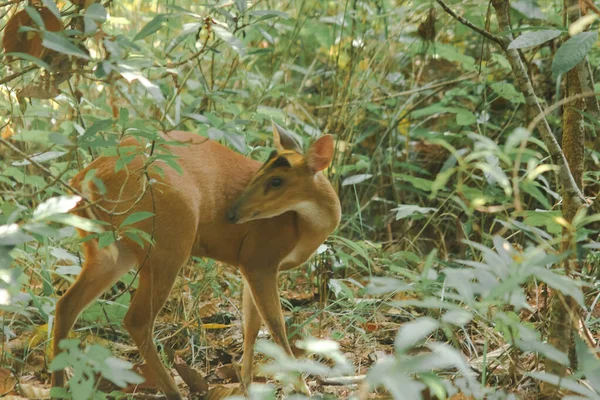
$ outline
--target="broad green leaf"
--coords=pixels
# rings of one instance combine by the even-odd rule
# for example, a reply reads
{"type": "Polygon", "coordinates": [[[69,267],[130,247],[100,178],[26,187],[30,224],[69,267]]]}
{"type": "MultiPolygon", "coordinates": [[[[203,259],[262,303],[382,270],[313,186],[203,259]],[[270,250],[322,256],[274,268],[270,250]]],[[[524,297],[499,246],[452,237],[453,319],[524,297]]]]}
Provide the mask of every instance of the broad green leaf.
{"type": "Polygon", "coordinates": [[[234,50],[241,56],[245,56],[245,49],[243,44],[241,40],[228,31],[222,27],[215,25],[212,29],[217,36],[228,44],[234,50]]]}
{"type": "Polygon", "coordinates": [[[525,351],[530,351],[538,353],[542,356],[546,358],[550,359],[562,365],[567,366],[569,365],[569,357],[564,353],[560,351],[553,346],[549,344],[536,340],[520,340],[516,342],[516,343],[519,348],[525,351]]]}
{"type": "Polygon", "coordinates": [[[131,225],[136,223],[154,216],[154,213],[145,211],[139,211],[141,212],[136,212],[131,214],[127,216],[123,222],[121,223],[120,227],[125,227],[123,226],[131,225]]]}
{"type": "Polygon", "coordinates": [[[59,10],[54,0],[42,0],[42,2],[52,13],[57,19],[61,19],[61,15],[59,10]]]}
{"type": "Polygon", "coordinates": [[[473,314],[465,310],[450,310],[445,313],[442,318],[442,321],[456,326],[463,327],[472,320],[473,314]]]}
{"type": "Polygon", "coordinates": [[[167,15],[162,14],[157,15],[137,33],[133,40],[134,42],[145,38],[161,29],[163,25],[167,20],[167,15]]]}
{"type": "Polygon", "coordinates": [[[112,119],[107,119],[103,120],[100,120],[93,123],[93,125],[86,129],[83,135],[79,136],[79,141],[83,141],[93,136],[100,131],[104,131],[110,128],[113,124],[114,120],[112,119]]]}
{"type": "MultiPolygon", "coordinates": [[[[25,9],[26,12],[33,21],[38,27],[43,28],[45,27],[45,25],[42,18],[40,14],[36,8],[31,6],[26,6],[25,9]]],[[[36,29],[26,26],[24,26],[19,29],[29,28],[34,29],[36,29]]]]}
{"type": "Polygon", "coordinates": [[[225,139],[237,150],[241,153],[244,153],[246,150],[246,143],[245,136],[235,133],[225,132],[225,139]]]}
{"type": "Polygon", "coordinates": [[[10,224],[8,225],[0,225],[0,246],[12,246],[19,245],[26,242],[33,240],[34,238],[21,230],[18,224],[10,224]]]}
{"type": "Polygon", "coordinates": [[[555,78],[559,75],[567,72],[576,66],[579,62],[583,60],[598,38],[598,31],[592,31],[590,32],[583,32],[567,40],[556,52],[552,64],[552,73],[555,78]]]}
{"type": "Polygon", "coordinates": [[[423,178],[415,177],[409,175],[403,174],[394,174],[394,178],[411,183],[415,188],[425,191],[431,191],[433,186],[433,181],[428,180],[423,178]]]}
{"type": "Polygon", "coordinates": [[[490,86],[494,91],[497,94],[501,97],[506,99],[512,102],[512,103],[523,104],[525,101],[523,94],[516,90],[516,89],[511,83],[505,82],[493,82],[490,86]]]}
{"type": "Polygon", "coordinates": [[[395,340],[395,346],[397,351],[404,352],[417,344],[428,336],[438,328],[438,322],[430,317],[421,317],[416,320],[406,323],[401,326],[395,340]]]}
{"type": "Polygon", "coordinates": [[[516,1],[511,1],[510,3],[511,7],[520,12],[527,17],[533,19],[545,19],[545,16],[541,9],[531,0],[518,0],[516,1]]]}
{"type": "Polygon", "coordinates": [[[532,47],[537,46],[553,39],[561,35],[562,31],[553,29],[551,30],[544,30],[525,32],[515,39],[509,44],[508,49],[520,49],[532,47]]]}
{"type": "Polygon", "coordinates": [[[544,282],[552,288],[561,292],[565,295],[572,297],[580,306],[585,307],[585,303],[582,291],[577,285],[574,280],[563,275],[560,275],[548,269],[541,267],[531,269],[531,272],[536,278],[544,282]]]}
{"type": "Polygon", "coordinates": [[[525,374],[537,380],[549,383],[557,387],[560,387],[566,390],[568,390],[584,396],[583,399],[598,399],[598,395],[595,393],[585,385],[578,382],[568,377],[560,376],[540,371],[535,371],[525,374]]]}
{"type": "Polygon", "coordinates": [[[101,22],[102,23],[106,21],[108,15],[106,10],[101,4],[97,3],[92,3],[85,11],[84,16],[93,20],[97,22],[101,22]]]}
{"type": "Polygon", "coordinates": [[[545,227],[548,233],[555,234],[560,234],[562,231],[562,227],[558,222],[557,224],[556,218],[562,217],[560,211],[553,211],[549,212],[541,211],[525,211],[518,214],[521,216],[525,216],[523,223],[530,226],[537,227],[545,227]]]}
{"type": "Polygon", "coordinates": [[[99,249],[107,247],[114,243],[116,241],[115,234],[111,231],[105,231],[107,232],[103,232],[98,235],[98,245],[99,249]]]}
{"type": "Polygon", "coordinates": [[[88,55],[75,45],[72,42],[62,35],[52,32],[48,31],[44,31],[42,45],[47,48],[64,54],[79,57],[88,60],[92,59],[88,55]]]}

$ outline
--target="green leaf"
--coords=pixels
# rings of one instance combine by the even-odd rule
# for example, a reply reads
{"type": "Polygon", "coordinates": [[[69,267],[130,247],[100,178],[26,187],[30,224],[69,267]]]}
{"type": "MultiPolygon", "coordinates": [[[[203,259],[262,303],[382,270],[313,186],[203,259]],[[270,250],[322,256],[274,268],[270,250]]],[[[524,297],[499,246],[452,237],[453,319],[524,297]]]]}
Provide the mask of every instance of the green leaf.
{"type": "Polygon", "coordinates": [[[466,126],[474,124],[478,121],[475,115],[471,111],[464,109],[457,109],[456,114],[456,121],[458,125],[462,126],[466,126]]]}
{"type": "Polygon", "coordinates": [[[61,19],[61,15],[59,9],[58,9],[54,0],[42,0],[42,3],[53,13],[56,18],[60,20],[61,19]]]}
{"type": "Polygon", "coordinates": [[[103,120],[100,120],[93,123],[93,125],[86,129],[83,135],[80,136],[78,140],[81,142],[93,136],[100,131],[104,131],[110,128],[113,124],[114,120],[112,119],[107,119],[103,120]]]}
{"type": "Polygon", "coordinates": [[[69,365],[70,361],[70,356],[68,352],[62,352],[57,355],[54,358],[50,364],[49,369],[51,371],[59,371],[64,369],[69,365]]]}
{"type": "Polygon", "coordinates": [[[361,183],[370,179],[374,175],[370,174],[359,174],[351,176],[350,176],[346,178],[342,181],[342,186],[355,185],[361,183]]]}
{"type": "Polygon", "coordinates": [[[556,273],[542,267],[536,267],[531,270],[532,275],[545,283],[552,288],[561,292],[565,295],[572,297],[580,306],[585,307],[584,297],[582,292],[573,279],[556,273]]]}
{"type": "Polygon", "coordinates": [[[114,233],[111,231],[107,231],[99,234],[98,239],[98,248],[102,249],[103,248],[107,247],[115,242],[116,240],[114,233]]]}
{"type": "Polygon", "coordinates": [[[214,25],[212,29],[217,36],[228,44],[234,50],[241,56],[245,56],[245,49],[243,44],[241,40],[228,31],[222,27],[214,25]]]}
{"type": "Polygon", "coordinates": [[[562,365],[567,366],[569,365],[569,357],[564,353],[560,351],[553,346],[549,344],[541,342],[537,340],[518,340],[516,343],[519,348],[525,351],[530,351],[538,353],[544,357],[552,360],[562,365]]]}
{"type": "Polygon", "coordinates": [[[527,17],[533,19],[545,19],[545,16],[541,9],[536,5],[534,1],[530,0],[519,0],[510,2],[511,7],[520,12],[527,17]]]}
{"type": "Polygon", "coordinates": [[[0,225],[0,246],[12,246],[19,245],[26,242],[30,241],[35,239],[33,237],[27,234],[20,229],[19,225],[15,224],[10,224],[8,225],[0,225]]]}
{"type": "Polygon", "coordinates": [[[525,216],[523,223],[526,225],[536,227],[545,227],[548,233],[555,234],[560,234],[562,231],[562,227],[557,221],[556,223],[556,218],[562,217],[560,211],[553,211],[549,212],[543,211],[525,211],[517,214],[520,216],[525,216]]]}
{"type": "Polygon", "coordinates": [[[30,54],[18,52],[9,52],[11,53],[6,53],[0,54],[0,57],[4,57],[9,56],[16,58],[21,59],[32,62],[40,67],[45,69],[47,70],[51,70],[51,67],[45,62],[38,58],[31,56],[30,54]]]}
{"type": "Polygon", "coordinates": [[[43,36],[42,46],[55,51],[68,55],[79,57],[87,60],[91,59],[87,54],[80,49],[65,37],[59,34],[52,32],[44,31],[43,36]]]}
{"type": "Polygon", "coordinates": [[[576,35],[568,40],[557,50],[552,63],[552,73],[554,78],[561,74],[568,72],[581,61],[582,61],[598,38],[598,34],[596,30],[589,32],[583,32],[576,35]]]}
{"type": "Polygon", "coordinates": [[[275,10],[257,10],[255,11],[250,11],[249,15],[260,18],[258,19],[261,20],[265,20],[270,18],[279,17],[286,19],[290,18],[288,14],[284,12],[275,10]]]}
{"type": "Polygon", "coordinates": [[[81,196],[60,196],[51,198],[42,203],[37,207],[33,213],[32,218],[33,221],[39,221],[47,218],[56,214],[62,214],[67,212],[74,208],[78,204],[81,199],[81,196]]]}
{"type": "Polygon", "coordinates": [[[404,174],[394,174],[394,178],[411,183],[415,188],[425,191],[431,191],[433,186],[433,182],[429,180],[404,174]]]}
{"type": "MultiPolygon", "coordinates": [[[[26,6],[25,9],[26,13],[30,16],[33,21],[38,27],[43,28],[45,27],[45,25],[42,18],[37,9],[31,6],[26,6]]],[[[21,29],[25,28],[29,28],[26,26],[22,27],[21,28],[21,29]]]]}
{"type": "Polygon", "coordinates": [[[123,222],[121,223],[120,227],[122,227],[133,224],[154,216],[154,213],[145,211],[139,211],[141,212],[136,212],[131,214],[127,216],[123,222]]]}
{"type": "Polygon", "coordinates": [[[85,10],[84,17],[89,18],[97,22],[101,22],[102,23],[106,21],[107,17],[107,12],[106,10],[101,4],[97,3],[93,3],[85,10]]]}
{"type": "Polygon", "coordinates": [[[516,89],[511,83],[505,82],[493,82],[490,86],[494,91],[498,95],[512,102],[512,103],[523,104],[525,101],[524,97],[522,93],[516,90],[516,89]]]}
{"type": "Polygon", "coordinates": [[[404,352],[417,344],[428,336],[438,328],[438,322],[430,317],[421,317],[414,321],[403,324],[399,330],[395,340],[395,348],[400,352],[404,352]]]}
{"type": "Polygon", "coordinates": [[[552,207],[547,199],[546,195],[539,190],[537,183],[529,181],[521,181],[519,186],[524,192],[529,194],[541,203],[547,211],[552,207]]]}
{"type": "Polygon", "coordinates": [[[57,214],[46,218],[46,220],[61,223],[81,229],[86,232],[97,233],[103,232],[103,230],[96,224],[90,220],[76,215],[70,214],[57,214]]]}
{"type": "Polygon", "coordinates": [[[422,207],[414,205],[397,205],[399,206],[391,210],[396,212],[396,220],[398,220],[412,216],[416,214],[421,215],[426,214],[437,211],[437,208],[426,207],[422,207]]]}
{"type": "Polygon", "coordinates": [[[563,31],[552,29],[550,30],[544,30],[525,32],[515,39],[509,44],[508,49],[520,49],[532,47],[537,46],[553,39],[561,35],[563,31]]]}
{"type": "Polygon", "coordinates": [[[160,14],[156,16],[138,32],[138,34],[134,37],[133,42],[143,39],[156,32],[161,29],[163,25],[168,19],[167,15],[163,14],[160,14]]]}
{"type": "Polygon", "coordinates": [[[247,0],[235,0],[235,3],[236,7],[240,13],[240,14],[244,15],[247,10],[247,0]]]}

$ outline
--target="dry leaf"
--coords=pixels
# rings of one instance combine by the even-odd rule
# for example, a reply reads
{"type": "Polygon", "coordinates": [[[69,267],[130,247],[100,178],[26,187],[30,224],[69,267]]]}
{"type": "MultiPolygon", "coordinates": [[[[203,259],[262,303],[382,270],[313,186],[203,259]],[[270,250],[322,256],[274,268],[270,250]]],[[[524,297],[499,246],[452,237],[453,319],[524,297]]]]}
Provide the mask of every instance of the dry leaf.
{"type": "Polygon", "coordinates": [[[208,324],[202,324],[202,326],[203,328],[208,330],[217,329],[224,329],[229,328],[235,326],[231,324],[222,324],[214,323],[210,323],[208,324]]]}
{"type": "MultiPolygon", "coordinates": [[[[26,10],[21,10],[12,16],[8,21],[5,27],[2,43],[5,52],[19,52],[26,53],[35,57],[39,58],[48,51],[42,45],[42,39],[40,33],[31,31],[23,32],[19,32],[19,28],[23,26],[37,27],[29,15],[26,10]]],[[[55,16],[47,7],[35,7],[40,15],[46,30],[54,32],[63,30],[62,21],[55,16]]]]}
{"type": "Polygon", "coordinates": [[[0,396],[12,391],[15,386],[17,381],[12,375],[11,371],[5,368],[0,368],[0,396]]]}
{"type": "Polygon", "coordinates": [[[186,384],[189,387],[190,393],[196,393],[203,394],[208,391],[208,384],[204,376],[198,371],[194,369],[187,365],[185,361],[179,357],[175,357],[174,363],[174,367],[182,379],[186,384]]]}
{"type": "Polygon", "coordinates": [[[219,400],[224,399],[230,396],[237,395],[242,395],[244,391],[236,384],[234,385],[222,385],[211,388],[209,392],[205,395],[205,400],[219,400]]]}
{"type": "Polygon", "coordinates": [[[1,136],[3,139],[7,139],[13,136],[14,134],[13,130],[12,130],[10,125],[7,125],[3,132],[2,132],[1,136]]]}
{"type": "Polygon", "coordinates": [[[239,382],[238,375],[236,371],[236,370],[232,364],[226,364],[228,365],[223,365],[219,367],[216,369],[215,374],[220,379],[232,382],[239,382]]]}
{"type": "Polygon", "coordinates": [[[43,387],[31,384],[20,383],[19,387],[19,391],[21,395],[29,399],[50,399],[50,388],[43,387]]]}
{"type": "Polygon", "coordinates": [[[213,316],[219,312],[218,308],[214,302],[207,302],[200,305],[198,313],[201,318],[209,318],[213,316]]]}

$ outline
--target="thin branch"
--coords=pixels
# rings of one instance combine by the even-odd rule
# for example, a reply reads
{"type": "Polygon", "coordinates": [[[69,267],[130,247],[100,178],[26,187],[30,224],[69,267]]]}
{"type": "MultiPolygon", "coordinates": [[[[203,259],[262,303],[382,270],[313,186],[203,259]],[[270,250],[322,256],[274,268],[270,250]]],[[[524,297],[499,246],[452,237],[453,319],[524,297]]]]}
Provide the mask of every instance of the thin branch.
{"type": "MultiPolygon", "coordinates": [[[[463,77],[442,82],[436,84],[432,84],[401,92],[395,93],[389,95],[377,97],[372,99],[368,99],[368,101],[373,102],[383,101],[394,98],[417,93],[428,90],[435,89],[441,87],[455,84],[467,80],[471,79],[478,75],[477,71],[468,74],[463,77]]],[[[331,104],[326,104],[315,107],[317,109],[325,109],[334,107],[338,107],[348,105],[353,105],[362,104],[366,100],[357,100],[355,101],[331,104]]]]}
{"type": "Polygon", "coordinates": [[[24,0],[10,0],[12,1],[3,2],[5,3],[0,3],[0,8],[3,7],[20,3],[21,2],[26,1],[24,0]]]}
{"type": "Polygon", "coordinates": [[[94,203],[90,200],[78,190],[74,187],[60,179],[57,179],[51,171],[30,157],[30,156],[23,152],[15,146],[5,139],[0,138],[0,143],[4,145],[14,152],[28,161],[33,165],[60,184],[69,190],[73,193],[78,195],[84,200],[89,203],[94,203]]]}
{"type": "Polygon", "coordinates": [[[451,16],[462,24],[483,36],[498,44],[502,49],[506,49],[507,44],[503,39],[475,25],[463,17],[455,13],[449,6],[445,4],[443,0],[436,0],[439,5],[451,16]]]}
{"type": "Polygon", "coordinates": [[[9,82],[29,72],[38,68],[40,68],[36,65],[31,65],[18,72],[16,72],[1,79],[0,80],[0,84],[4,84],[9,82]]]}
{"type": "Polygon", "coordinates": [[[527,127],[528,130],[531,131],[547,116],[551,114],[557,109],[566,104],[573,102],[577,100],[591,97],[600,96],[600,90],[595,92],[585,92],[568,97],[562,99],[558,101],[544,111],[535,116],[535,118],[531,121],[527,127]]]}

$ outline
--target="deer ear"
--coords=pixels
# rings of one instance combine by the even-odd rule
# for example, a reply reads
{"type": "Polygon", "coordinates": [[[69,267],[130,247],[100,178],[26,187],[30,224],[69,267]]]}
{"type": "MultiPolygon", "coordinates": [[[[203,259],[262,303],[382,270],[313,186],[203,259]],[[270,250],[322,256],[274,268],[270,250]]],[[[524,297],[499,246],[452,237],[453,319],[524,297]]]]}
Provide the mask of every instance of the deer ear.
{"type": "Polygon", "coordinates": [[[332,135],[324,135],[312,144],[307,152],[306,159],[308,167],[315,173],[323,170],[328,167],[332,160],[334,151],[334,141],[332,135]]]}
{"type": "Polygon", "coordinates": [[[297,142],[289,132],[279,125],[272,121],[273,128],[273,132],[274,142],[276,147],[278,151],[289,150],[294,151],[299,153],[303,153],[302,149],[297,142]]]}

